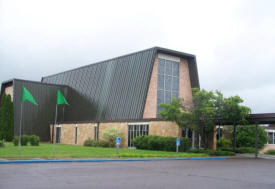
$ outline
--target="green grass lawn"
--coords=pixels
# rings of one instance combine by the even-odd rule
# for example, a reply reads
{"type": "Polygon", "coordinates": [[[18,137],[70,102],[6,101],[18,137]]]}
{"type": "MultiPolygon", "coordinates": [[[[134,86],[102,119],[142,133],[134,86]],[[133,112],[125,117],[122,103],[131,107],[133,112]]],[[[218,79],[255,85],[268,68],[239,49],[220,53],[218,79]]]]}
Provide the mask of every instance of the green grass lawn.
{"type": "Polygon", "coordinates": [[[29,146],[31,145],[21,147],[21,152],[19,155],[18,146],[15,146],[11,143],[5,143],[5,147],[0,148],[0,158],[14,159],[35,158],[51,159],[60,158],[142,158],[153,157],[157,158],[158,157],[205,157],[209,155],[201,153],[181,153],[171,152],[159,151],[143,150],[131,149],[123,148],[119,149],[119,155],[116,154],[116,148],[100,148],[80,146],[73,145],[69,145],[55,144],[55,155],[53,155],[53,145],[50,143],[40,143],[40,146],[29,146]]]}

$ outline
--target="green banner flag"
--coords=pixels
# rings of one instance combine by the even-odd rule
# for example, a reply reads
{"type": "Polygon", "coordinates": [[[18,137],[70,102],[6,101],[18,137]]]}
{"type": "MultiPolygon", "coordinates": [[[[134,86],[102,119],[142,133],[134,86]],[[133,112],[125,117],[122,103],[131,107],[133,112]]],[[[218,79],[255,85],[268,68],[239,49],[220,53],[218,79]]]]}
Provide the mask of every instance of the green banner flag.
{"type": "Polygon", "coordinates": [[[59,89],[57,92],[57,105],[64,104],[69,105],[65,98],[60,91],[59,89]]]}
{"type": "Polygon", "coordinates": [[[36,105],[39,105],[37,103],[30,92],[23,86],[22,89],[22,102],[28,101],[36,105]]]}

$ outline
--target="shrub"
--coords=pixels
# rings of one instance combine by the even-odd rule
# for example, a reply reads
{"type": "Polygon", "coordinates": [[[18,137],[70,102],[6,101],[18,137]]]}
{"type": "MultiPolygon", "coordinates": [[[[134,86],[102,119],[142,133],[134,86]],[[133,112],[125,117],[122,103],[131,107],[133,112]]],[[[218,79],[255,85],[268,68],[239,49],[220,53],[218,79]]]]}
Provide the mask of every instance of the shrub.
{"type": "Polygon", "coordinates": [[[232,144],[231,140],[222,138],[218,140],[217,143],[217,148],[229,148],[233,145],[232,144]]]}
{"type": "MultiPolygon", "coordinates": [[[[255,125],[244,125],[246,126],[241,126],[237,127],[237,139],[236,144],[237,142],[237,147],[254,147],[255,145],[255,125]]],[[[259,149],[263,148],[264,146],[267,142],[268,138],[266,133],[263,127],[258,127],[258,145],[259,149]]]]}
{"type": "Polygon", "coordinates": [[[121,142],[123,145],[124,137],[122,131],[119,130],[114,128],[108,128],[108,130],[107,128],[103,134],[103,138],[105,142],[106,141],[109,145],[111,147],[115,147],[116,145],[116,137],[120,137],[121,138],[121,142]]]}
{"type": "MultiPolygon", "coordinates": [[[[176,137],[168,137],[149,135],[145,135],[143,136],[139,136],[133,139],[133,145],[138,149],[156,150],[165,151],[176,151],[176,137]]],[[[191,146],[191,142],[189,139],[185,138],[181,138],[181,143],[179,147],[179,151],[182,152],[189,150],[191,146]]]]}
{"type": "Polygon", "coordinates": [[[89,139],[84,142],[84,146],[95,147],[109,147],[109,143],[105,141],[97,141],[89,139]]]}
{"type": "Polygon", "coordinates": [[[270,155],[275,155],[275,150],[267,150],[269,151],[265,152],[265,154],[270,155]]]}
{"type": "Polygon", "coordinates": [[[33,135],[31,136],[29,136],[29,141],[32,146],[39,146],[40,139],[39,136],[33,135]]]}
{"type": "Polygon", "coordinates": [[[228,147],[230,148],[220,148],[219,150],[223,151],[227,151],[232,152],[233,151],[232,147],[228,147]]]}
{"type": "MultiPolygon", "coordinates": [[[[21,138],[21,145],[23,146],[27,146],[28,142],[29,142],[31,137],[27,135],[22,135],[21,138]]],[[[13,143],[16,147],[17,146],[19,142],[19,138],[17,135],[15,138],[14,136],[13,143]]]]}
{"type": "Polygon", "coordinates": [[[13,142],[14,146],[18,146],[19,138],[17,135],[15,138],[14,136],[13,142]]]}
{"type": "Polygon", "coordinates": [[[12,141],[13,139],[13,128],[14,130],[13,123],[13,116],[14,113],[13,108],[13,103],[11,100],[11,96],[4,93],[3,93],[0,104],[1,104],[0,113],[0,139],[4,139],[6,141],[12,141]]]}
{"type": "Polygon", "coordinates": [[[27,146],[29,141],[29,136],[27,135],[22,135],[21,138],[21,145],[23,146],[27,146]]]}
{"type": "Polygon", "coordinates": [[[234,156],[235,154],[236,153],[228,151],[214,150],[208,150],[208,154],[211,156],[234,156]]]}
{"type": "Polygon", "coordinates": [[[201,149],[191,149],[193,150],[189,150],[188,152],[195,153],[205,153],[211,156],[234,156],[235,154],[234,152],[230,151],[217,150],[201,149]]]}
{"type": "Polygon", "coordinates": [[[249,147],[239,147],[241,148],[237,148],[236,151],[238,153],[255,153],[255,148],[249,147]]]}
{"type": "Polygon", "coordinates": [[[4,141],[0,141],[0,147],[4,147],[5,145],[4,146],[4,141]]]}

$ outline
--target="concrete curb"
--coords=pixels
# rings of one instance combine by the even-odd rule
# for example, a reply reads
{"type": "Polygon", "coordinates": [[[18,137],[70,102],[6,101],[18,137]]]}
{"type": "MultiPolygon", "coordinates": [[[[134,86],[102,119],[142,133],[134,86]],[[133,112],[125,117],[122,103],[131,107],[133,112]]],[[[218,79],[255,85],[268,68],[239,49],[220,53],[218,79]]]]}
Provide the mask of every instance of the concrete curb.
{"type": "Polygon", "coordinates": [[[86,159],[64,160],[10,160],[0,161],[0,164],[21,163],[51,163],[70,162],[120,162],[139,161],[158,161],[177,160],[210,160],[225,159],[229,159],[226,157],[194,157],[192,158],[152,158],[148,159],[144,158],[126,159],[86,159]]]}

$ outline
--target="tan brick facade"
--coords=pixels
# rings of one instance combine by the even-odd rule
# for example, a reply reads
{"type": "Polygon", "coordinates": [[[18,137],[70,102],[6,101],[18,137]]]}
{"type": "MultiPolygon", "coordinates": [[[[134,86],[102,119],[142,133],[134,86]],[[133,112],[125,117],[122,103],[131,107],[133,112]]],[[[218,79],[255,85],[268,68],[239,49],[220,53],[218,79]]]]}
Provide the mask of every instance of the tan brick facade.
{"type": "Polygon", "coordinates": [[[11,97],[11,101],[13,101],[13,86],[9,86],[4,89],[5,94],[12,96],[11,97]]]}
{"type": "Polygon", "coordinates": [[[153,121],[149,123],[149,135],[167,136],[176,137],[180,137],[181,135],[181,130],[175,122],[161,121],[153,121]]]}
{"type": "MultiPolygon", "coordinates": [[[[147,95],[144,111],[143,115],[143,119],[150,118],[156,118],[157,110],[157,90],[158,70],[158,55],[157,55],[154,62],[152,73],[148,90],[147,95]]],[[[188,63],[186,59],[181,58],[180,60],[179,69],[179,98],[183,98],[186,106],[192,106],[192,94],[191,83],[190,79],[188,63]]]]}
{"type": "Polygon", "coordinates": [[[95,123],[80,123],[82,124],[77,124],[78,130],[77,141],[77,145],[83,145],[86,140],[90,139],[94,139],[94,129],[95,131],[94,127],[95,123]]]}
{"type": "Polygon", "coordinates": [[[65,144],[75,144],[75,124],[67,124],[65,125],[61,125],[61,134],[60,143],[65,144]]]}
{"type": "Polygon", "coordinates": [[[270,150],[275,150],[275,144],[266,144],[262,150],[261,149],[260,153],[264,153],[270,150]]]}
{"type": "Polygon", "coordinates": [[[126,122],[114,122],[110,123],[100,123],[99,126],[99,138],[97,139],[102,140],[103,140],[103,135],[106,130],[106,129],[111,128],[119,129],[123,134],[123,138],[121,142],[121,147],[127,147],[128,145],[127,140],[128,142],[128,123],[126,122]]]}
{"type": "MultiPolygon", "coordinates": [[[[177,125],[175,122],[161,121],[150,121],[149,124],[149,135],[167,136],[176,137],[180,137],[181,135],[181,130],[177,125]]],[[[99,123],[98,126],[99,129],[98,134],[98,140],[103,140],[103,135],[107,128],[115,128],[120,130],[123,134],[123,139],[121,143],[121,147],[127,147],[128,145],[128,122],[112,122],[108,123],[99,123]]],[[[81,123],[76,125],[78,129],[77,136],[77,145],[83,145],[86,139],[94,139],[94,127],[95,123],[81,123]]],[[[75,130],[76,124],[61,124],[61,134],[60,143],[63,144],[75,144],[75,130]]],[[[50,128],[52,132],[52,125],[51,124],[50,128]]],[[[54,138],[56,136],[55,132],[54,134],[54,138]]]]}
{"type": "Polygon", "coordinates": [[[158,71],[157,60],[158,60],[156,55],[156,58],[155,58],[152,72],[149,86],[147,94],[147,96],[144,110],[143,117],[144,119],[149,118],[156,118],[157,110],[157,77],[158,71]]]}
{"type": "Polygon", "coordinates": [[[192,100],[192,91],[190,78],[189,71],[188,63],[186,59],[182,59],[182,57],[179,66],[179,98],[183,98],[185,103],[185,105],[189,107],[193,105],[192,100]]]}

